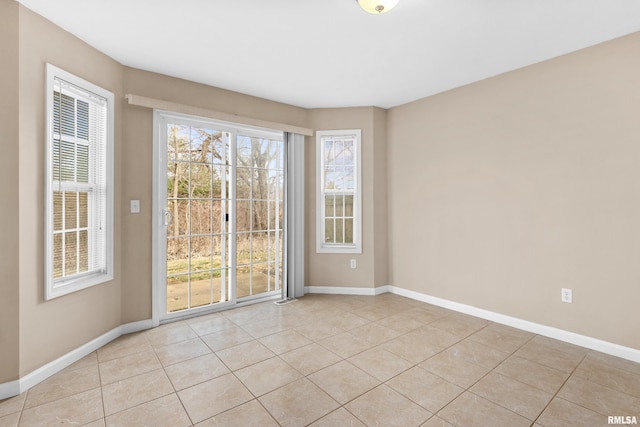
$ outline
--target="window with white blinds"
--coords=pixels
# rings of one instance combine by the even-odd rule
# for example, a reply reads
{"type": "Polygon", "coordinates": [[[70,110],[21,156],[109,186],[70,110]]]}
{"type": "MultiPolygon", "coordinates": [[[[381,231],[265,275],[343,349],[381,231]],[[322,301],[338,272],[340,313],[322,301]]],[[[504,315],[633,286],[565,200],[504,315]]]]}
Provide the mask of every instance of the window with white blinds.
{"type": "Polygon", "coordinates": [[[47,99],[46,244],[46,276],[45,299],[50,299],[112,279],[113,261],[112,251],[113,197],[112,172],[113,144],[113,93],[48,64],[47,69],[47,99]]]}
{"type": "Polygon", "coordinates": [[[361,161],[361,150],[360,146],[361,130],[324,131],[316,131],[317,157],[317,241],[316,250],[320,253],[361,253],[361,173],[360,169],[361,161]]]}

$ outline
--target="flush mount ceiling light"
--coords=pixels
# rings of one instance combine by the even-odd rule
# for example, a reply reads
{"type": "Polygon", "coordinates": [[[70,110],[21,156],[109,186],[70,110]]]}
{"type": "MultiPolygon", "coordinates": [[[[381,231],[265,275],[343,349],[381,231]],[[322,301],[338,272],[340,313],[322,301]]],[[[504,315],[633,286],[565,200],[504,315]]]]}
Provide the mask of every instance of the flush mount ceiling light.
{"type": "Polygon", "coordinates": [[[362,8],[364,10],[369,13],[374,14],[380,14],[388,12],[398,4],[399,0],[356,0],[362,8]]]}

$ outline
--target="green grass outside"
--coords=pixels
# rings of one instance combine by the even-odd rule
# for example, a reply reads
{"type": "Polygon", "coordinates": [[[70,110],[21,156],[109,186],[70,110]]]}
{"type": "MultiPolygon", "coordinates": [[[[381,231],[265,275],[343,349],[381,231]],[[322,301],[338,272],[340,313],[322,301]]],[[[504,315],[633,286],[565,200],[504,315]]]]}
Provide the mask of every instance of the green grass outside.
{"type": "MultiPolygon", "coordinates": [[[[221,278],[221,264],[220,260],[212,260],[208,257],[200,257],[191,259],[192,271],[190,275],[192,281],[203,280],[208,280],[210,275],[216,278],[221,278]],[[201,272],[196,270],[206,270],[201,272]]],[[[175,276],[168,279],[169,284],[183,283],[188,281],[189,259],[179,259],[177,260],[167,260],[167,275],[172,276],[178,274],[182,274],[179,276],[175,276]]],[[[237,254],[236,262],[239,265],[238,272],[250,273],[250,268],[248,265],[244,268],[240,265],[250,263],[250,255],[247,253],[237,254]]],[[[254,259],[267,261],[267,252],[263,253],[254,253],[254,259]]]]}

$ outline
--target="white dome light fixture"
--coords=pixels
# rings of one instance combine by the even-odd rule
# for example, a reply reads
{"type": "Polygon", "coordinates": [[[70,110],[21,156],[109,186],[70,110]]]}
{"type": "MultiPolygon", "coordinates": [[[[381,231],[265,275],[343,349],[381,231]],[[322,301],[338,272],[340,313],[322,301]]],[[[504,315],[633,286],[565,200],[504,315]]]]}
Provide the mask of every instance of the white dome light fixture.
{"type": "Polygon", "coordinates": [[[382,14],[387,12],[394,8],[398,4],[399,0],[356,0],[362,8],[364,10],[369,13],[374,14],[382,14]]]}

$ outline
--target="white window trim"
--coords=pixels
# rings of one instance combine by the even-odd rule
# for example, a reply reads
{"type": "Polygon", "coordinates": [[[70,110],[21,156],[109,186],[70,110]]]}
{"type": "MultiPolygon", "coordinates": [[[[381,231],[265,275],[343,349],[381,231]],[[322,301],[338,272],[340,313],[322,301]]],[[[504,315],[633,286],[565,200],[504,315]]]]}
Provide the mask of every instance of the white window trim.
{"type": "Polygon", "coordinates": [[[334,130],[316,131],[316,253],[329,253],[362,254],[362,198],[361,159],[362,155],[361,144],[361,129],[353,129],[349,130],[334,130]],[[322,139],[327,136],[355,136],[356,171],[354,173],[354,184],[355,188],[354,203],[353,244],[328,244],[324,242],[325,230],[324,175],[324,148],[322,143],[322,139]]]}
{"type": "Polygon", "coordinates": [[[113,223],[114,189],[113,178],[114,122],[114,94],[94,84],[50,64],[46,64],[46,87],[45,118],[46,122],[45,161],[45,279],[44,299],[48,300],[112,280],[113,276],[113,223]],[[105,154],[106,160],[105,181],[106,187],[106,204],[105,267],[104,271],[98,273],[80,274],[58,283],[53,280],[53,205],[52,201],[53,187],[53,165],[52,144],[54,132],[53,125],[53,95],[55,79],[64,80],[87,91],[92,92],[106,99],[107,103],[106,146],[105,154]]]}

